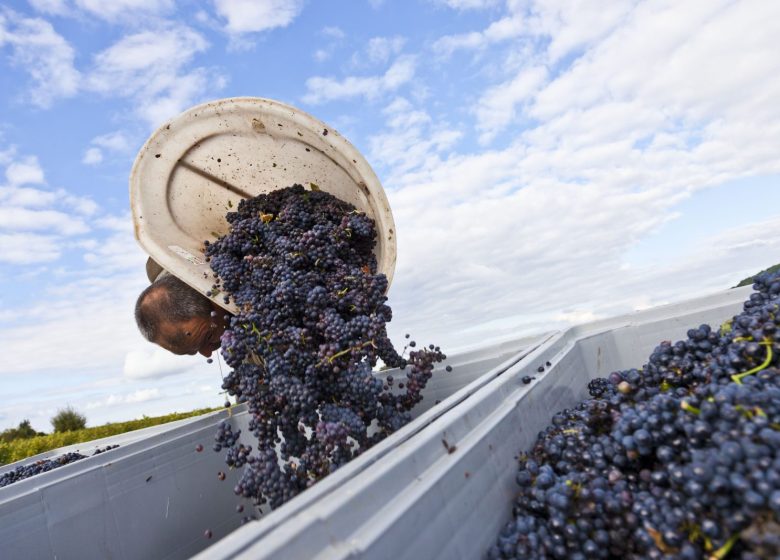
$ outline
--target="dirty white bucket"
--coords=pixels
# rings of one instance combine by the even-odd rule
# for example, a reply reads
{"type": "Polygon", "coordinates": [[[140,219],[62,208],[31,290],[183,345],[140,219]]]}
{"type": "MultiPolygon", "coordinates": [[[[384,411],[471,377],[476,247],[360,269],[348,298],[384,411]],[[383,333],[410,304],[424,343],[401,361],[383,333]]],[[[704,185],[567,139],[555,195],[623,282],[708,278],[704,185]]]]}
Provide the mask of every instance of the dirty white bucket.
{"type": "MultiPolygon", "coordinates": [[[[375,251],[379,270],[392,282],[396,259],[395,225],[387,198],[376,175],[357,149],[332,128],[301,110],[273,100],[247,97],[222,99],[193,107],[165,124],[152,134],[138,154],[130,174],[130,199],[136,239],[155,262],[203,294],[211,289],[213,278],[203,253],[203,242],[228,232],[226,213],[236,208],[240,200],[299,183],[309,189],[318,188],[352,204],[375,221],[378,235],[375,251]]],[[[237,310],[232,302],[226,306],[219,296],[213,300],[233,313],[237,310]]]]}

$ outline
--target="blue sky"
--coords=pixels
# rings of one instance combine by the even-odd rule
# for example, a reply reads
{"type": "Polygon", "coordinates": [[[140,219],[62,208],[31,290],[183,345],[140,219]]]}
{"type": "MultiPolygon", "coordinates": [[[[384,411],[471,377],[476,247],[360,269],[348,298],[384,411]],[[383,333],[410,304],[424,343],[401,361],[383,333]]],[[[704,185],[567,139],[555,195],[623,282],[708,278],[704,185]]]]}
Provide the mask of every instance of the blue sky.
{"type": "Polygon", "coordinates": [[[0,351],[6,360],[0,376],[0,429],[28,418],[42,431],[57,408],[70,404],[84,411],[92,424],[221,403],[219,367],[200,358],[170,356],[142,340],[131,318],[135,296],[145,286],[144,256],[133,239],[128,203],[128,175],[137,150],[156,127],[197,102],[232,96],[268,97],[296,105],[338,129],[368,158],[388,193],[398,231],[399,257],[390,299],[396,316],[389,331],[397,340],[406,332],[449,349],[477,345],[495,338],[541,331],[725,289],[746,275],[780,261],[780,105],[780,4],[767,2],[712,0],[681,3],[621,0],[587,3],[563,0],[211,0],[31,0],[0,4],[0,351]]]}

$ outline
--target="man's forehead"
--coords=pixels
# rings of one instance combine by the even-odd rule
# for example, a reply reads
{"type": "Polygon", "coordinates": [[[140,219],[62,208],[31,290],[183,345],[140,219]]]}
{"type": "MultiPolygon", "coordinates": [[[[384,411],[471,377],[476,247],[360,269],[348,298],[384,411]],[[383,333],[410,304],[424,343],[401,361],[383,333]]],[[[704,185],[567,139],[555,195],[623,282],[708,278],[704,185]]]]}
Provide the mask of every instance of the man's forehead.
{"type": "Polygon", "coordinates": [[[204,320],[197,318],[178,321],[164,320],[160,323],[160,331],[161,337],[174,343],[185,343],[192,338],[198,328],[201,327],[204,320]]]}

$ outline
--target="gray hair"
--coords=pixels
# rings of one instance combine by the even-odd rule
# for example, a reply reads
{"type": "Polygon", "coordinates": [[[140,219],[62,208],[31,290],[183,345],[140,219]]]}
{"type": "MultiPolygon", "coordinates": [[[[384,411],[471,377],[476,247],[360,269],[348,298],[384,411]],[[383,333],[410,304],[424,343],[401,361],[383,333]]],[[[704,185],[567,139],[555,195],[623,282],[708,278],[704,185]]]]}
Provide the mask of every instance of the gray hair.
{"type": "Polygon", "coordinates": [[[213,308],[212,301],[171,274],[166,274],[159,277],[139,295],[135,308],[135,320],[142,335],[149,341],[154,341],[157,337],[160,325],[163,321],[174,322],[184,321],[196,317],[209,317],[213,308]]]}

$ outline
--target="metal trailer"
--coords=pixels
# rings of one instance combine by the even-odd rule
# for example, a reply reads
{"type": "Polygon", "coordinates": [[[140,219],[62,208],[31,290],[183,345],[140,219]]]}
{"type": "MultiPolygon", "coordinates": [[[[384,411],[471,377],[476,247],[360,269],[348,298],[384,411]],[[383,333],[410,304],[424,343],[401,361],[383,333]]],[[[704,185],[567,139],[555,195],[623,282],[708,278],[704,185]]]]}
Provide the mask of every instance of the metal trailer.
{"type": "Polygon", "coordinates": [[[248,524],[197,556],[197,560],[216,559],[304,558],[311,559],[367,558],[400,560],[480,558],[495,541],[499,531],[509,519],[515,490],[516,456],[521,451],[530,449],[555,412],[573,405],[587,396],[587,382],[615,371],[642,366],[659,342],[684,338],[687,330],[703,323],[718,325],[740,312],[752,289],[748,287],[574,327],[550,338],[514,366],[467,395],[462,402],[434,418],[415,437],[402,440],[378,462],[380,451],[373,449],[341,469],[351,471],[349,481],[327,492],[328,478],[308,496],[319,498],[302,509],[294,500],[255,523],[248,524]],[[528,386],[520,380],[526,375],[536,377],[528,386]],[[549,361],[551,365],[541,374],[536,369],[549,361]]]}
{"type": "MultiPolygon", "coordinates": [[[[119,559],[188,558],[239,528],[242,515],[235,512],[240,501],[231,490],[238,480],[238,472],[227,469],[223,454],[211,451],[217,424],[225,418],[246,434],[249,417],[245,405],[222,411],[86,443],[72,445],[1,467],[0,475],[20,465],[78,450],[89,456],[95,449],[118,443],[121,447],[0,488],[0,558],[119,559]],[[216,475],[223,470],[227,478],[220,483],[216,475]],[[195,450],[199,443],[205,447],[201,453],[195,450]],[[203,534],[211,530],[211,540],[203,534]]],[[[355,475],[392,455],[395,448],[415,439],[427,426],[468,399],[469,395],[515,365],[550,335],[545,335],[519,338],[451,355],[447,361],[455,369],[451,372],[435,371],[422,401],[413,412],[414,420],[365,454],[267,516],[278,524],[293,523],[311,503],[332,494],[339,494],[355,475]]],[[[252,512],[251,503],[245,500],[246,514],[252,512]]],[[[385,377],[393,370],[377,373],[385,377]]]]}

